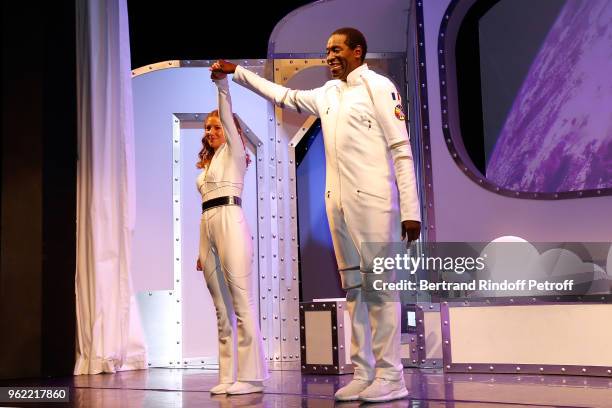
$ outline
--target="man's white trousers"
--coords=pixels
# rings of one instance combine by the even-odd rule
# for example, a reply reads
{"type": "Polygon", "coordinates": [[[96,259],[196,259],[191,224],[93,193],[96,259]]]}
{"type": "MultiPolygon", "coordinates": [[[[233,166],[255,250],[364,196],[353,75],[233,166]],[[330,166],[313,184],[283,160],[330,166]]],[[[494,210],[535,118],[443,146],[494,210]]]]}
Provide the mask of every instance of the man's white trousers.
{"type": "Polygon", "coordinates": [[[332,191],[326,191],[326,210],[343,289],[347,290],[347,305],[351,320],[352,328],[351,359],[355,369],[354,378],[368,380],[378,377],[394,381],[400,379],[403,374],[400,352],[401,325],[400,321],[401,307],[399,301],[373,301],[377,298],[370,292],[367,297],[365,289],[379,276],[372,273],[372,257],[381,253],[372,249],[379,247],[363,244],[398,242],[401,238],[401,226],[396,197],[384,197],[373,193],[360,190],[342,192],[342,199],[332,191]]]}

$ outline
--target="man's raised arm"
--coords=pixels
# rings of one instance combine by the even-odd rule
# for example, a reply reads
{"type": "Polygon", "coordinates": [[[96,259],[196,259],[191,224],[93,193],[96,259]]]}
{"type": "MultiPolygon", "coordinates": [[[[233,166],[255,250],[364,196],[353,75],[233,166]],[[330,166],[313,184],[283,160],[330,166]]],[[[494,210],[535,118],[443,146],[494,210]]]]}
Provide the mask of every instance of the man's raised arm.
{"type": "Polygon", "coordinates": [[[290,108],[300,113],[304,112],[312,115],[319,116],[317,104],[317,95],[320,88],[309,90],[295,90],[281,86],[265,79],[250,71],[240,66],[224,60],[218,60],[209,68],[214,72],[222,72],[228,74],[234,74],[233,81],[251,90],[282,108],[290,108]]]}

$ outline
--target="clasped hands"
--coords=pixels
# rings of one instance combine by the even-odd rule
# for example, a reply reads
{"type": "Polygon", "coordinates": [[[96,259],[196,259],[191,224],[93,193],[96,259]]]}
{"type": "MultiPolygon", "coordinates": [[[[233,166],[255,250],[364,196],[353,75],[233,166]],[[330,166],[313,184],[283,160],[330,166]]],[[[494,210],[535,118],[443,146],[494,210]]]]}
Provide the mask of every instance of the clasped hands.
{"type": "Polygon", "coordinates": [[[236,64],[223,60],[218,60],[214,63],[213,63],[209,69],[211,72],[211,79],[218,80],[223,79],[229,74],[233,74],[236,68],[236,64]]]}

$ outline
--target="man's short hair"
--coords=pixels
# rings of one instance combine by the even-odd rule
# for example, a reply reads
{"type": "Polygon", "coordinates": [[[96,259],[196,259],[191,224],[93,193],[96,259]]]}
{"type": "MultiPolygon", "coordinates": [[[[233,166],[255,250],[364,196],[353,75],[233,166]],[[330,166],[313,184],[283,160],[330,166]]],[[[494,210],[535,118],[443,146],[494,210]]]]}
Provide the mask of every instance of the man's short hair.
{"type": "Polygon", "coordinates": [[[335,30],[331,35],[344,35],[346,44],[348,45],[350,49],[354,50],[357,46],[361,46],[362,50],[361,62],[365,61],[365,57],[367,52],[367,43],[364,35],[358,30],[354,28],[350,27],[345,27],[335,30]]]}

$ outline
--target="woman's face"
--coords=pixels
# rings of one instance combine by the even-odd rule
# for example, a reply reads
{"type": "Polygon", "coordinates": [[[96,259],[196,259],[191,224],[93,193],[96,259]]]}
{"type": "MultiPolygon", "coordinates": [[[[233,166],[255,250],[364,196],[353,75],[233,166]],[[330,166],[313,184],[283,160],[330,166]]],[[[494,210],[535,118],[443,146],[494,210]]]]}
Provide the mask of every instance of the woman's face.
{"type": "Polygon", "coordinates": [[[224,132],[219,118],[215,116],[209,116],[205,122],[205,136],[208,143],[211,147],[215,151],[226,142],[224,132]]]}

